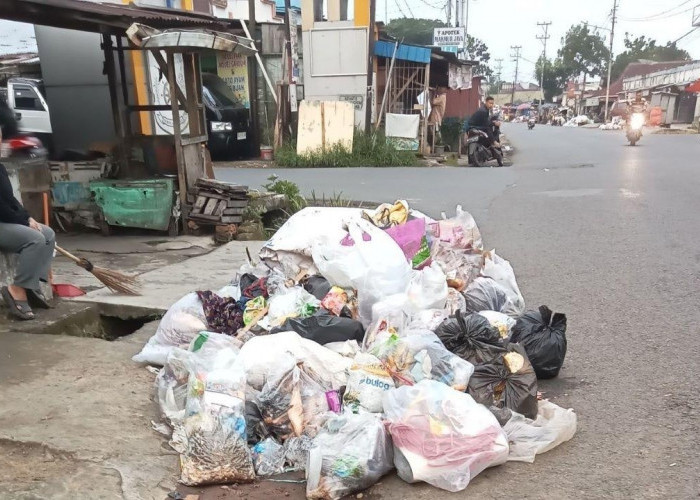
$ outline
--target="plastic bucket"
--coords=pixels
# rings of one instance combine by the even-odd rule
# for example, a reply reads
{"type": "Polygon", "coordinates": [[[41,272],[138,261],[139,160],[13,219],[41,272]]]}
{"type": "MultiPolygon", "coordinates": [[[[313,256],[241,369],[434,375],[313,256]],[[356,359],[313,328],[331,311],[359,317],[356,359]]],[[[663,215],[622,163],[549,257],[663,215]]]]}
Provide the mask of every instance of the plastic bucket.
{"type": "Polygon", "coordinates": [[[270,147],[263,146],[260,148],[261,158],[261,159],[265,161],[269,161],[273,160],[273,149],[270,147]]]}

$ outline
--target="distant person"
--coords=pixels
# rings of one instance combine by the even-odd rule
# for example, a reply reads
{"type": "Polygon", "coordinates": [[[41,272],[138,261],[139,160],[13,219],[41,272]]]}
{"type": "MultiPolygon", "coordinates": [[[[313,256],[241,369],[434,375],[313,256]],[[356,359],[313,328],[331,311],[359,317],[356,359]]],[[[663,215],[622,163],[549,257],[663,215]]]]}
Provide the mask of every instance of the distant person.
{"type": "MultiPolygon", "coordinates": [[[[494,136],[494,125],[492,121],[492,110],[494,106],[494,98],[490,96],[487,96],[482,107],[473,114],[469,119],[468,124],[469,128],[473,128],[484,131],[488,137],[489,147],[494,148],[500,148],[500,137],[494,136]]],[[[499,160],[499,166],[503,166],[502,160],[499,160]]],[[[500,135],[500,119],[498,129],[500,135]]]]}
{"type": "MultiPolygon", "coordinates": [[[[14,196],[8,173],[4,165],[0,164],[0,252],[18,254],[18,266],[13,285],[3,286],[0,291],[3,300],[9,309],[10,314],[21,320],[34,320],[34,314],[29,304],[30,300],[37,307],[48,308],[49,304],[40,292],[40,282],[47,282],[55,245],[55,235],[52,229],[33,220],[14,196]]],[[[7,138],[17,134],[18,129],[14,116],[6,111],[7,106],[0,102],[0,146],[4,133],[7,138]]]]}

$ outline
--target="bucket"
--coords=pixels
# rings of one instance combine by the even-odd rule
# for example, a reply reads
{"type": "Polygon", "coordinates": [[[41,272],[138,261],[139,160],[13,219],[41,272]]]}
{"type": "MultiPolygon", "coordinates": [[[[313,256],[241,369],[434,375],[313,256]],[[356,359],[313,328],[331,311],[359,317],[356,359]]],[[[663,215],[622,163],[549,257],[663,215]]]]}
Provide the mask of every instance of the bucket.
{"type": "Polygon", "coordinates": [[[265,161],[269,161],[273,160],[273,148],[268,146],[262,146],[260,147],[261,159],[265,161]]]}

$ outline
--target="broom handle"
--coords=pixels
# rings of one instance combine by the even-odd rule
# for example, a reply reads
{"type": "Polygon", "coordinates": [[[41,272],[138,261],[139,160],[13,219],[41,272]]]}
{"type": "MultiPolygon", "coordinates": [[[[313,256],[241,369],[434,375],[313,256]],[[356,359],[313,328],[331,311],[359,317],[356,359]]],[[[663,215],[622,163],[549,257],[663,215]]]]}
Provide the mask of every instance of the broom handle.
{"type": "Polygon", "coordinates": [[[57,245],[55,245],[55,249],[60,253],[71,260],[72,260],[76,263],[80,263],[82,260],[64,249],[57,245]]]}

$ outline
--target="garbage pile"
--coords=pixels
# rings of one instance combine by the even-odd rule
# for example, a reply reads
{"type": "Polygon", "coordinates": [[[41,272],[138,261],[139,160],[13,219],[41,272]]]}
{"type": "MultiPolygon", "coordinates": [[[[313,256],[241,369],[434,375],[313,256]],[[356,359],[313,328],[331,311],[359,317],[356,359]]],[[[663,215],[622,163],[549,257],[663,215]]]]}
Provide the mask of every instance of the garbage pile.
{"type": "Polygon", "coordinates": [[[620,130],[624,128],[625,121],[623,117],[619,116],[616,116],[612,118],[611,122],[602,124],[600,125],[599,129],[604,130],[620,130]]]}
{"type": "Polygon", "coordinates": [[[307,208],[292,216],[260,251],[260,262],[243,265],[232,284],[217,291],[195,291],[173,305],[135,361],[163,366],[157,378],[157,398],[163,417],[173,429],[170,445],[180,454],[181,482],[187,485],[239,483],[292,470],[306,470],[308,499],[334,499],[366,489],[394,469],[408,483],[423,481],[451,492],[461,491],[482,471],[510,460],[526,462],[572,438],[576,430],[576,414],[540,398],[537,379],[557,377],[566,356],[566,316],[544,306],[528,311],[510,263],[493,250],[485,251],[481,234],[472,216],[457,206],[456,216],[434,220],[399,201],[370,211],[340,208],[307,208]]]}
{"type": "Polygon", "coordinates": [[[573,117],[562,126],[567,127],[576,127],[586,125],[593,122],[588,116],[584,115],[579,115],[574,117],[573,117]]]}

